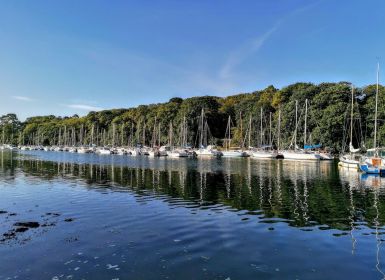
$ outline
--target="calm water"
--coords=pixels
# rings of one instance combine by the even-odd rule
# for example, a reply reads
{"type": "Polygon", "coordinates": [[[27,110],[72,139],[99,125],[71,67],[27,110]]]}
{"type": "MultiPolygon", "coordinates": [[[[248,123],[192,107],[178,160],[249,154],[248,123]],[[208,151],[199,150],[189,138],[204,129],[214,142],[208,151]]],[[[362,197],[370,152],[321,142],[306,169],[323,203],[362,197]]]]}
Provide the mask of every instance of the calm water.
{"type": "Polygon", "coordinates": [[[104,156],[49,152],[33,152],[17,153],[1,152],[0,162],[0,279],[238,279],[384,279],[385,253],[383,247],[385,228],[385,178],[365,177],[357,173],[338,170],[337,165],[331,162],[309,163],[282,161],[259,161],[251,159],[211,159],[206,160],[133,158],[128,156],[104,156]],[[26,226],[17,222],[36,222],[26,226]]]}

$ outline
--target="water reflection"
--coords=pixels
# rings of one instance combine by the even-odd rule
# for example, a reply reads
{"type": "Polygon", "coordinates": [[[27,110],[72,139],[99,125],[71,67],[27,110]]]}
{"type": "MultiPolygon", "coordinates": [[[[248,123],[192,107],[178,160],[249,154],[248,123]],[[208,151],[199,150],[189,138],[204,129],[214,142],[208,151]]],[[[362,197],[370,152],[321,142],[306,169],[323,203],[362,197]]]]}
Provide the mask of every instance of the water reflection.
{"type": "MultiPolygon", "coordinates": [[[[35,185],[44,182],[72,182],[95,192],[130,193],[144,203],[146,199],[159,200],[167,203],[171,209],[180,208],[190,209],[192,214],[197,214],[198,210],[212,211],[216,213],[234,213],[241,224],[252,224],[254,232],[264,230],[272,233],[282,231],[282,224],[299,235],[317,233],[327,234],[334,239],[345,237],[348,243],[348,255],[359,257],[364,247],[372,246],[370,265],[381,278],[385,277],[381,255],[383,241],[385,218],[385,178],[370,176],[338,168],[335,163],[325,162],[310,162],[306,163],[275,160],[259,161],[251,159],[192,160],[188,159],[156,159],[140,158],[136,160],[120,157],[98,157],[86,155],[82,158],[69,155],[64,159],[61,153],[55,161],[55,153],[15,154],[0,152],[0,185],[6,188],[20,178],[35,185]]],[[[239,224],[231,224],[237,229],[243,229],[239,224]]],[[[183,232],[188,229],[178,229],[183,232]]]]}
{"type": "Polygon", "coordinates": [[[60,178],[85,181],[90,188],[110,187],[140,192],[149,191],[164,195],[181,198],[199,204],[222,204],[235,209],[257,214],[260,222],[265,223],[285,222],[292,226],[304,228],[319,226],[337,229],[350,232],[354,244],[354,231],[357,223],[364,223],[371,227],[383,226],[385,221],[383,213],[385,209],[384,196],[385,178],[364,175],[346,170],[338,170],[335,164],[326,163],[303,163],[299,162],[240,160],[235,159],[211,160],[166,160],[138,161],[137,167],[111,164],[64,162],[45,161],[41,159],[1,153],[1,180],[6,182],[15,178],[15,173],[22,172],[26,177],[53,180],[60,178]],[[378,203],[379,214],[375,211],[378,203]]]}

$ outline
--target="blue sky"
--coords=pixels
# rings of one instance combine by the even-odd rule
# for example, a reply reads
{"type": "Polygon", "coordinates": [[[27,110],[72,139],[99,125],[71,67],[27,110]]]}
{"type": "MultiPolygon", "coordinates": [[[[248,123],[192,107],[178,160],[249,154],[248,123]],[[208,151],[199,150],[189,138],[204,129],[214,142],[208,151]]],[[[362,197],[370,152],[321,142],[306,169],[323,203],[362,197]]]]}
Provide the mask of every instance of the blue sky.
{"type": "MultiPolygon", "coordinates": [[[[148,0],[128,1],[71,0],[61,1],[20,0],[10,1],[0,1],[0,115],[14,111],[22,120],[29,116],[53,114],[58,115],[86,114],[90,110],[131,107],[141,104],[163,102],[177,96],[215,95],[222,96],[261,89],[271,84],[279,88],[294,82],[350,81],[360,87],[374,82],[377,59],[381,64],[385,57],[385,0],[364,1],[360,0],[284,0],[202,1],[198,0],[152,1],[148,0]]],[[[381,71],[380,80],[385,76],[381,71]]]]}

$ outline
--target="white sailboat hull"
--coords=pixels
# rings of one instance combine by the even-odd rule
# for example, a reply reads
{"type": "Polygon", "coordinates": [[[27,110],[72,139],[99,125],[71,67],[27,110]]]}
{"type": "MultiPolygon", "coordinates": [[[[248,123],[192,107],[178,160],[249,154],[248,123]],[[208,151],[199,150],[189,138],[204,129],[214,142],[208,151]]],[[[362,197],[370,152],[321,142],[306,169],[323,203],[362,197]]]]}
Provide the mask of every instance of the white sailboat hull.
{"type": "Polygon", "coordinates": [[[188,157],[188,153],[183,151],[179,151],[175,152],[169,152],[168,155],[169,157],[174,158],[188,157]]]}
{"type": "Polygon", "coordinates": [[[276,156],[276,154],[272,152],[256,151],[255,151],[251,153],[251,156],[254,158],[264,159],[268,159],[275,158],[276,156]]]}
{"type": "Polygon", "coordinates": [[[101,155],[110,155],[112,152],[109,150],[100,150],[97,152],[101,155]]]}
{"type": "Polygon", "coordinates": [[[247,157],[247,154],[245,152],[241,151],[222,151],[222,156],[225,157],[247,157]]]}
{"type": "Polygon", "coordinates": [[[300,152],[292,151],[282,151],[282,153],[281,153],[286,160],[320,160],[321,156],[319,154],[311,153],[300,152]]]}
{"type": "Polygon", "coordinates": [[[138,150],[130,150],[129,153],[131,156],[138,156],[140,153],[139,154],[138,150]]]}
{"type": "Polygon", "coordinates": [[[334,158],[331,154],[327,153],[319,153],[321,158],[321,160],[333,160],[334,158]]]}
{"type": "Polygon", "coordinates": [[[340,157],[338,165],[341,167],[346,168],[353,169],[357,169],[358,171],[360,163],[357,159],[353,159],[349,158],[349,154],[348,156],[342,156],[340,157]]]}

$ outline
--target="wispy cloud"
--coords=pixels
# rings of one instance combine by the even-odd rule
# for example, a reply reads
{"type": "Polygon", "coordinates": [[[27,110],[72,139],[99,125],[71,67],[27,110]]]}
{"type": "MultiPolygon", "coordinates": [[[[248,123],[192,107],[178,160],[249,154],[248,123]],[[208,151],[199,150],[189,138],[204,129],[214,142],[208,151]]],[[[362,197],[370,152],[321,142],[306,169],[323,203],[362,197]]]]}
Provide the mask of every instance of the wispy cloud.
{"type": "Polygon", "coordinates": [[[276,32],[280,25],[282,21],[278,21],[268,30],[259,36],[250,40],[246,43],[231,53],[224,64],[220,69],[219,74],[220,78],[225,79],[230,77],[234,68],[241,64],[242,62],[250,56],[258,52],[260,49],[274,32],[276,32]]]}
{"type": "Polygon", "coordinates": [[[100,111],[104,109],[100,107],[93,106],[82,104],[71,104],[66,106],[73,109],[77,109],[85,111],[100,111]]]}
{"type": "Polygon", "coordinates": [[[33,99],[29,97],[23,96],[13,96],[11,97],[17,100],[29,102],[33,101],[33,99]]]}
{"type": "Polygon", "coordinates": [[[293,11],[280,19],[273,24],[268,30],[256,37],[249,39],[245,43],[234,50],[228,55],[227,59],[219,71],[219,77],[222,79],[227,79],[231,77],[233,73],[233,70],[249,57],[258,53],[258,52],[268,40],[280,27],[283,23],[291,18],[300,14],[312,8],[320,3],[322,1],[317,1],[310,4],[299,8],[293,11]]]}

